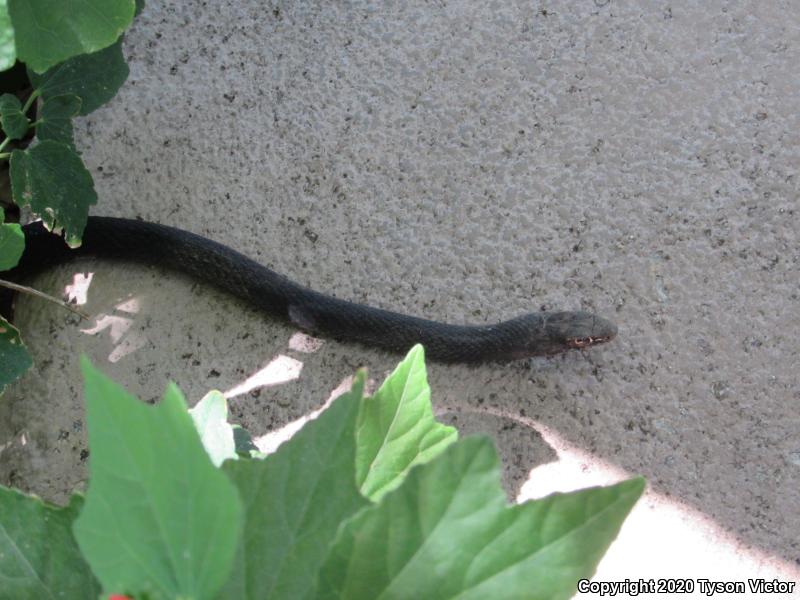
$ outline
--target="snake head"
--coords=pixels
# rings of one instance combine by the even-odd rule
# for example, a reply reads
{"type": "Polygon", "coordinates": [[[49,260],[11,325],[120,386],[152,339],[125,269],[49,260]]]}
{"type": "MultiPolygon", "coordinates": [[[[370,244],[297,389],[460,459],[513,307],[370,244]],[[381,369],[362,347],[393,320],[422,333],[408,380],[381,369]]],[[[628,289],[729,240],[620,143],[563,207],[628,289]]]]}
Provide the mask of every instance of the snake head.
{"type": "Polygon", "coordinates": [[[547,338],[560,349],[566,348],[573,349],[585,348],[612,340],[617,334],[617,326],[608,320],[589,312],[556,312],[547,314],[544,320],[544,328],[547,338]]]}
{"type": "Polygon", "coordinates": [[[523,358],[533,356],[554,354],[570,349],[582,349],[612,340],[617,334],[617,326],[608,320],[589,312],[545,312],[526,315],[508,322],[514,327],[517,342],[511,354],[513,358],[523,358]]]}

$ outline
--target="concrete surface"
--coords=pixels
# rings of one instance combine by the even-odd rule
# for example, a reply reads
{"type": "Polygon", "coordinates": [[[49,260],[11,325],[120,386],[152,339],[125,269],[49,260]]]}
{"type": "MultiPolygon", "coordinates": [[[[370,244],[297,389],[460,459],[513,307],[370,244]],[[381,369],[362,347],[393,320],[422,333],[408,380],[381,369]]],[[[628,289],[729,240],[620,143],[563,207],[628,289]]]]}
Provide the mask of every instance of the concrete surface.
{"type": "MultiPolygon", "coordinates": [[[[452,322],[491,322],[542,308],[591,309],[618,321],[621,336],[609,346],[552,358],[475,368],[431,365],[430,376],[436,408],[451,421],[494,434],[504,452],[508,490],[514,497],[533,468],[559,455],[544,430],[592,462],[649,478],[648,506],[671,500],[710,524],[704,539],[711,557],[717,544],[735,543],[735,554],[755,553],[787,578],[800,562],[800,375],[800,262],[798,198],[800,159],[800,3],[785,1],[619,2],[614,0],[523,2],[249,2],[150,3],[125,40],[132,76],[112,104],[82,121],[75,132],[102,199],[94,213],[142,218],[179,226],[221,241],[306,284],[343,297],[452,322]]],[[[93,272],[86,308],[94,318],[89,325],[35,299],[19,303],[18,320],[38,367],[0,401],[0,479],[58,501],[85,481],[85,436],[77,358],[80,351],[141,398],[155,401],[172,378],[194,403],[210,388],[229,390],[266,366],[278,382],[232,398],[232,417],[259,436],[317,408],[355,367],[366,364],[377,382],[394,366],[397,356],[329,341],[310,354],[288,348],[294,329],[263,317],[234,299],[188,280],[149,268],[94,262],[49,272],[37,283],[58,295],[77,272],[93,272]]],[[[640,524],[639,554],[665,543],[640,524]]],[[[676,562],[693,541],[673,540],[676,562]]]]}

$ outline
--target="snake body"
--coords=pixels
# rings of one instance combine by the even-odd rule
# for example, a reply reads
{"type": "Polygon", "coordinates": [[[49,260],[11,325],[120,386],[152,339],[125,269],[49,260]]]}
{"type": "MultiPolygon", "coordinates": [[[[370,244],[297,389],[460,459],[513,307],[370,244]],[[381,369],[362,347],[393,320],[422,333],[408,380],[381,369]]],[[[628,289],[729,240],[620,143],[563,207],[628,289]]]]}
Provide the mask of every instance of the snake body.
{"type": "Polygon", "coordinates": [[[69,249],[62,238],[47,231],[39,221],[23,227],[26,243],[25,251],[16,272],[27,273],[80,256],[93,256],[134,261],[174,269],[222,288],[269,314],[286,319],[301,329],[312,334],[359,342],[397,352],[404,352],[417,343],[423,344],[428,357],[436,361],[474,363],[492,361],[506,361],[586,347],[614,339],[617,327],[608,320],[587,312],[545,312],[531,313],[493,325],[453,325],[410,316],[343,300],[304,287],[223,245],[198,235],[180,229],[138,220],[93,216],[88,219],[81,246],[77,249],[69,249]]]}

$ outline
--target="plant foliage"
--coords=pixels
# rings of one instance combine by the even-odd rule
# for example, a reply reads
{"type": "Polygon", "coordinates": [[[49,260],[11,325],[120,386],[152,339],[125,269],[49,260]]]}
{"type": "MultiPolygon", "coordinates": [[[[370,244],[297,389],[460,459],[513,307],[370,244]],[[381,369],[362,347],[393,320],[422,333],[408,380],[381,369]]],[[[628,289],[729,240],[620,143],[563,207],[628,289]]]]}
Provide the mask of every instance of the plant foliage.
{"type": "Polygon", "coordinates": [[[589,577],[645,486],[642,478],[509,506],[500,484],[500,466],[490,439],[480,436],[455,441],[455,433],[426,417],[431,410],[422,349],[414,348],[373,398],[363,397],[364,371],[357,373],[353,387],[272,454],[260,459],[233,455],[234,429],[227,425],[223,396],[213,392],[190,414],[178,389],[170,384],[161,403],[153,408],[136,400],[83,359],[90,450],[90,481],[85,501],[77,494],[64,509],[49,505],[34,497],[0,487],[0,598],[87,598],[110,594],[138,598],[248,599],[383,598],[570,598],[579,579],[589,577]],[[434,444],[419,443],[428,437],[412,426],[406,443],[397,428],[385,426],[389,413],[397,423],[408,423],[421,414],[434,444]],[[363,475],[378,439],[385,448],[380,462],[394,466],[363,475]],[[382,480],[391,471],[390,485],[376,486],[368,482],[382,480]]]}
{"type": "Polygon", "coordinates": [[[40,73],[57,64],[77,55],[95,52],[115,42],[132,21],[136,7],[134,0],[7,0],[7,13],[12,24],[17,57],[35,71],[40,73]]]}
{"type": "MultiPolygon", "coordinates": [[[[20,207],[28,206],[50,231],[62,232],[69,246],[79,246],[90,208],[97,200],[93,179],[75,146],[72,119],[80,115],[87,115],[112,99],[128,76],[129,70],[122,53],[122,32],[144,6],[141,0],[0,0],[0,71],[12,68],[17,58],[26,63],[31,89],[0,95],[0,127],[4,136],[0,144],[0,160],[10,160],[9,174],[13,201],[20,207]]],[[[0,317],[0,392],[29,368],[32,362],[15,328],[0,317]]],[[[13,240],[9,233],[11,225],[0,225],[0,272],[12,268],[19,258],[17,239],[22,240],[21,231],[13,240]]]]}
{"type": "MultiPolygon", "coordinates": [[[[7,384],[16,380],[24,374],[32,365],[32,358],[22,342],[19,331],[11,324],[0,316],[0,394],[7,384]]],[[[0,271],[13,268],[18,262],[24,250],[24,237],[19,224],[4,224],[4,211],[0,210],[0,271]]]]}
{"type": "MultiPolygon", "coordinates": [[[[83,359],[91,473],[85,498],[77,492],[63,508],[0,485],[0,599],[127,597],[149,599],[480,598],[569,598],[578,580],[591,574],[645,486],[642,478],[510,506],[500,485],[500,465],[490,440],[482,436],[457,440],[457,431],[434,420],[421,346],[413,349],[371,399],[363,395],[365,372],[357,373],[352,388],[268,457],[258,452],[246,431],[227,422],[227,404],[220,392],[211,392],[190,412],[179,390],[171,383],[157,407],[142,404],[83,359]]],[[[79,246],[90,206],[98,200],[93,181],[76,148],[72,120],[109,102],[128,76],[120,35],[144,6],[142,0],[0,0],[0,71],[25,61],[31,90],[0,96],[0,160],[9,160],[12,195],[17,205],[30,207],[50,230],[62,231],[69,245],[79,246]]],[[[16,329],[0,317],[0,392],[32,363],[16,329]]],[[[24,237],[19,226],[0,220],[0,272],[14,268],[23,252],[24,237]]]]}
{"type": "Polygon", "coordinates": [[[180,391],[173,385],[169,385],[162,400],[155,408],[141,403],[96,370],[83,359],[88,432],[91,440],[90,480],[84,509],[74,525],[75,536],[83,553],[106,592],[136,595],[154,594],[168,597],[209,598],[228,578],[242,526],[242,507],[236,489],[223,473],[215,467],[204,449],[180,391]]]}

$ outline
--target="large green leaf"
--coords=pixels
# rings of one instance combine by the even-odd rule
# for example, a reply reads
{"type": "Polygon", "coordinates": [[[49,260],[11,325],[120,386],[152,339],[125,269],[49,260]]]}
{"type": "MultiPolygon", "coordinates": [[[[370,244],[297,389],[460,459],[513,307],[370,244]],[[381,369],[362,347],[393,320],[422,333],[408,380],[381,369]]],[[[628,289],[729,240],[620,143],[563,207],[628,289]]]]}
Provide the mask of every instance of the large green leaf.
{"type": "Polygon", "coordinates": [[[14,31],[10,16],[8,13],[7,0],[0,0],[0,72],[10,68],[15,64],[16,58],[16,51],[14,37],[14,31]]]}
{"type": "Polygon", "coordinates": [[[364,495],[376,501],[386,493],[400,484],[408,471],[413,465],[432,459],[457,439],[457,431],[453,428],[436,422],[432,412],[422,346],[416,345],[383,384],[373,398],[364,401],[360,415],[358,428],[357,481],[364,495]]]}
{"type": "Polygon", "coordinates": [[[355,427],[365,376],[360,371],[350,392],[340,397],[316,419],[308,423],[273,454],[262,460],[227,461],[222,468],[237,486],[245,506],[245,532],[234,575],[219,598],[230,600],[247,598],[257,600],[303,598],[313,588],[314,577],[326,555],[341,522],[367,504],[355,485],[355,427]]]}
{"type": "Polygon", "coordinates": [[[0,486],[0,600],[40,600],[46,598],[96,598],[100,592],[99,584],[92,574],[87,563],[82,557],[72,533],[72,525],[82,505],[82,499],[78,496],[73,496],[68,507],[57,507],[46,503],[34,496],[27,496],[18,491],[0,486]]]}
{"type": "Polygon", "coordinates": [[[36,136],[40,141],[49,140],[62,143],[74,150],[74,140],[72,118],[78,115],[80,111],[81,101],[78,96],[71,94],[65,94],[57,96],[48,97],[42,105],[39,115],[38,124],[36,128],[36,136]]]}
{"type": "Polygon", "coordinates": [[[33,87],[40,92],[45,101],[53,97],[67,94],[76,95],[81,99],[80,114],[87,115],[112,99],[127,78],[129,70],[122,53],[122,39],[100,51],[90,54],[80,55],[57,65],[40,75],[28,69],[28,75],[33,87]]]}
{"type": "Polygon", "coordinates": [[[215,466],[220,466],[226,459],[237,459],[238,455],[236,451],[233,428],[227,421],[228,409],[225,397],[216,389],[208,393],[189,411],[204,447],[215,466]]]}
{"type": "Polygon", "coordinates": [[[45,226],[50,230],[65,230],[67,243],[73,247],[78,246],[87,220],[89,207],[98,201],[92,178],[79,156],[67,145],[46,139],[29,150],[14,150],[11,157],[10,172],[13,198],[19,206],[29,205],[35,213],[41,217],[45,226]]]}
{"type": "Polygon", "coordinates": [[[135,0],[8,0],[8,9],[15,32],[17,56],[38,74],[74,56],[94,52],[113,44],[132,21],[135,8],[135,0]]]}
{"type": "Polygon", "coordinates": [[[0,394],[6,386],[21,377],[33,364],[32,358],[21,340],[20,331],[0,316],[0,394]]]}
{"type": "Polygon", "coordinates": [[[22,113],[22,106],[19,100],[15,95],[6,93],[0,96],[0,122],[2,125],[2,129],[6,136],[12,139],[21,139],[27,131],[29,126],[29,121],[26,116],[22,113]]]}
{"type": "Polygon", "coordinates": [[[604,552],[616,536],[623,521],[645,487],[640,477],[610,487],[589,489],[567,494],[558,494],[509,508],[500,485],[499,462],[490,439],[483,437],[468,437],[450,446],[437,458],[412,470],[400,487],[387,494],[379,504],[361,511],[344,525],[320,574],[317,598],[375,599],[509,599],[514,598],[558,600],[574,596],[578,579],[590,577],[604,552]]]}
{"type": "Polygon", "coordinates": [[[229,575],[241,532],[242,508],[237,492],[226,476],[213,466],[200,441],[182,396],[174,385],[169,386],[162,401],[154,407],[141,403],[99,372],[84,357],[82,364],[86,387],[87,421],[91,454],[90,478],[85,507],[73,528],[79,545],[106,593],[150,594],[158,597],[203,599],[214,597],[229,575]]]}

